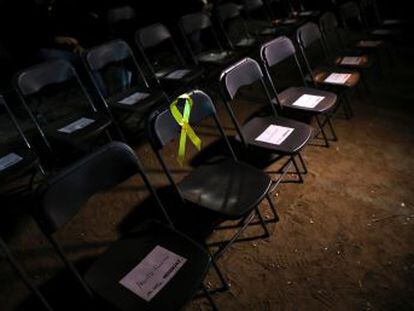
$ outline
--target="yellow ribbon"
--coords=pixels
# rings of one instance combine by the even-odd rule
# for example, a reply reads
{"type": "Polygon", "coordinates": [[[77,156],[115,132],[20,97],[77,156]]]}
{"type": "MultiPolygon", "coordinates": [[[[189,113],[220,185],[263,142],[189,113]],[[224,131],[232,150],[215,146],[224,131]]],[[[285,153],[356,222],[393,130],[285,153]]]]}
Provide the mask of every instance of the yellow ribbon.
{"type": "Polygon", "coordinates": [[[192,128],[189,123],[191,110],[193,105],[192,98],[187,94],[183,94],[176,99],[170,106],[171,113],[176,121],[181,127],[181,131],[179,145],[177,161],[182,167],[185,157],[186,145],[187,135],[198,151],[201,149],[201,141],[192,128]],[[185,106],[184,104],[183,114],[178,110],[177,105],[181,100],[185,100],[185,106]]]}

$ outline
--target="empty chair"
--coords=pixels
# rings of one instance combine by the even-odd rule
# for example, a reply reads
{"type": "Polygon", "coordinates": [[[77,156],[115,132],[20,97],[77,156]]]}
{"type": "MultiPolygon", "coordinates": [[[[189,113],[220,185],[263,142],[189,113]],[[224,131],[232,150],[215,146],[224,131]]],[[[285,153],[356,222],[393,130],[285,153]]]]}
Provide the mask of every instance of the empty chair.
{"type": "Polygon", "coordinates": [[[352,116],[353,113],[346,93],[342,93],[347,89],[351,89],[358,85],[360,78],[359,72],[352,71],[332,66],[328,63],[328,57],[321,33],[318,26],[313,23],[308,23],[297,30],[296,35],[296,39],[300,48],[301,54],[309,74],[307,77],[315,86],[320,86],[332,88],[344,95],[345,111],[348,117],[352,116]]]}
{"type": "Polygon", "coordinates": [[[160,162],[171,185],[184,204],[193,208],[198,208],[208,210],[222,220],[240,220],[241,225],[231,239],[220,243],[220,247],[215,254],[215,258],[220,256],[236,241],[240,241],[239,236],[252,221],[256,213],[264,232],[263,237],[268,237],[269,233],[259,210],[258,206],[263,199],[267,199],[274,214],[273,222],[278,220],[278,216],[268,193],[270,189],[272,182],[268,175],[257,169],[238,161],[216,114],[216,110],[210,97],[202,91],[195,90],[185,96],[180,97],[177,106],[178,110],[182,111],[189,99],[192,103],[188,124],[197,132],[197,126],[206,119],[213,119],[215,127],[218,129],[231,157],[219,157],[212,159],[197,167],[178,182],[174,179],[162,154],[164,148],[180,136],[180,126],[168,108],[153,113],[149,121],[148,134],[151,144],[160,162]]]}
{"type": "Polygon", "coordinates": [[[88,294],[116,309],[125,311],[138,310],[177,310],[193,297],[200,287],[204,288],[202,283],[210,265],[211,258],[207,251],[182,233],[175,230],[168,221],[168,217],[146,176],[134,152],[125,144],[113,142],[80,160],[47,181],[39,191],[39,204],[36,215],[39,225],[69,270],[88,294]],[[97,193],[111,189],[137,174],[142,178],[158,204],[155,208],[160,208],[167,222],[143,219],[131,233],[110,245],[104,254],[98,257],[89,267],[83,277],[66,254],[54,235],[75,216],[80,213],[86,202],[97,193]]]}
{"type": "MultiPolygon", "coordinates": [[[[366,41],[370,41],[387,40],[392,39],[398,32],[388,28],[370,28],[359,7],[357,3],[351,1],[340,5],[339,10],[340,16],[343,24],[347,29],[355,31],[360,32],[363,37],[362,42],[366,41]]],[[[358,47],[365,47],[364,43],[358,42],[358,47]]],[[[380,46],[382,42],[378,42],[374,47],[373,43],[373,48],[380,46]]],[[[370,47],[369,43],[366,47],[370,47]]]]}
{"type": "MultiPolygon", "coordinates": [[[[271,155],[276,155],[281,156],[276,158],[272,157],[269,161],[259,163],[255,160],[254,162],[256,166],[266,167],[283,157],[289,157],[282,169],[289,166],[293,163],[300,182],[303,182],[302,174],[295,158],[297,155],[301,162],[305,175],[306,173],[306,166],[300,154],[301,150],[307,145],[313,134],[312,128],[306,124],[278,116],[276,103],[273,102],[263,74],[258,63],[250,58],[245,58],[223,71],[220,78],[220,82],[226,107],[236,128],[238,134],[235,139],[239,141],[247,148],[248,155],[247,158],[253,158],[256,153],[264,152],[271,155]],[[264,102],[272,112],[270,116],[258,117],[250,118],[243,126],[237,118],[233,108],[235,104],[234,99],[240,89],[244,86],[252,85],[259,81],[265,95],[264,102]]],[[[275,183],[280,182],[287,170],[282,170],[283,174],[275,183]]]]}
{"type": "Polygon", "coordinates": [[[331,58],[332,58],[333,62],[341,66],[349,67],[357,69],[366,69],[372,67],[372,58],[368,55],[363,54],[363,51],[355,49],[349,49],[346,45],[345,40],[346,42],[344,31],[339,30],[339,25],[335,15],[331,12],[328,12],[321,16],[319,21],[319,25],[328,51],[331,58]]]}
{"type": "Polygon", "coordinates": [[[108,30],[108,36],[113,39],[122,38],[126,40],[132,40],[133,38],[134,32],[137,26],[136,13],[133,7],[127,6],[121,6],[108,9],[106,19],[108,30]]]}
{"type": "Polygon", "coordinates": [[[234,60],[235,55],[232,50],[223,46],[220,41],[217,33],[213,25],[210,17],[205,12],[199,12],[186,15],[180,18],[179,23],[179,27],[182,33],[184,41],[191,56],[194,63],[196,64],[203,63],[204,65],[223,66],[234,60]]]}
{"type": "Polygon", "coordinates": [[[105,139],[111,139],[108,129],[112,122],[108,114],[98,111],[71,64],[62,60],[56,60],[43,63],[21,71],[15,78],[16,87],[25,108],[35,124],[45,144],[50,150],[57,151],[54,146],[59,145],[70,146],[79,150],[89,150],[91,146],[105,134],[105,139]]]}
{"type": "Polygon", "coordinates": [[[90,49],[84,54],[84,59],[92,80],[102,99],[108,110],[116,113],[116,119],[126,124],[131,123],[131,127],[142,129],[146,114],[155,106],[163,104],[169,98],[164,92],[158,88],[150,87],[129,46],[124,40],[114,40],[90,49]]]}
{"type": "Polygon", "coordinates": [[[336,135],[331,122],[331,115],[337,107],[337,96],[335,93],[307,87],[307,85],[303,71],[297,57],[295,48],[291,40],[286,37],[280,37],[263,45],[260,52],[262,63],[264,66],[266,74],[270,83],[273,96],[272,100],[281,112],[287,112],[288,115],[293,117],[297,114],[304,114],[315,118],[319,128],[319,131],[322,135],[325,141],[325,145],[329,148],[329,142],[327,134],[325,132],[325,125],[329,126],[333,139],[336,140],[336,135]],[[277,78],[274,79],[271,68],[292,57],[303,81],[303,86],[297,87],[291,87],[279,93],[276,88],[277,84],[277,78]]]}
{"type": "Polygon", "coordinates": [[[235,48],[249,48],[254,46],[257,42],[256,38],[251,34],[242,15],[242,9],[243,7],[235,3],[229,2],[222,4],[218,5],[215,9],[215,13],[225,36],[227,42],[230,47],[235,48]]]}
{"type": "Polygon", "coordinates": [[[44,174],[44,172],[37,155],[25,135],[22,129],[7,104],[3,96],[0,95],[0,152],[0,193],[3,195],[9,195],[32,189],[34,178],[37,174],[44,174]]]}
{"type": "Polygon", "coordinates": [[[173,93],[184,92],[183,88],[189,88],[193,85],[199,83],[203,76],[204,72],[203,68],[192,66],[187,63],[170,32],[163,24],[158,23],[139,29],[135,35],[135,41],[142,54],[145,61],[150,70],[153,77],[161,81],[161,84],[174,88],[173,93]]]}

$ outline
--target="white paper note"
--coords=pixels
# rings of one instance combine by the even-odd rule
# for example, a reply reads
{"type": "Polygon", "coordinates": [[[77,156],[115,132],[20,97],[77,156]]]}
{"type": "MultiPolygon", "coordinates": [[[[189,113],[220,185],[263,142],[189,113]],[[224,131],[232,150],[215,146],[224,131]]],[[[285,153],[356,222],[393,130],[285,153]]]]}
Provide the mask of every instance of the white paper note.
{"type": "Polygon", "coordinates": [[[85,118],[83,117],[78,120],[69,124],[62,128],[58,129],[59,132],[61,132],[69,134],[81,129],[82,129],[91,124],[96,120],[85,118]]]}
{"type": "Polygon", "coordinates": [[[342,85],[346,83],[347,81],[351,76],[351,74],[336,73],[332,73],[323,81],[326,83],[334,84],[338,84],[342,85]]]}
{"type": "Polygon", "coordinates": [[[5,156],[0,158],[0,171],[2,171],[14,165],[22,160],[23,158],[18,155],[14,153],[10,153],[5,156]]]}
{"type": "Polygon", "coordinates": [[[257,141],[263,142],[276,145],[280,145],[294,130],[295,129],[281,126],[273,125],[269,125],[266,130],[255,139],[257,141]]]}
{"type": "Polygon", "coordinates": [[[160,246],[156,246],[139,264],[118,282],[141,298],[148,302],[172,279],[185,263],[187,259],[176,254],[160,246]]]}
{"type": "Polygon", "coordinates": [[[363,47],[375,47],[379,46],[382,42],[383,41],[375,40],[363,40],[358,43],[358,46],[363,47]]]}
{"type": "Polygon", "coordinates": [[[286,19],[282,21],[282,24],[287,24],[285,25],[292,24],[293,24],[297,22],[297,20],[295,19],[286,19]]]}
{"type": "Polygon", "coordinates": [[[215,53],[210,53],[202,55],[198,58],[202,61],[208,62],[219,61],[227,57],[228,53],[225,51],[221,52],[215,53]]]}
{"type": "Polygon", "coordinates": [[[118,102],[119,104],[128,105],[133,105],[142,100],[148,97],[151,94],[141,92],[137,92],[125,98],[118,102]]]}
{"type": "Polygon", "coordinates": [[[236,45],[240,47],[246,47],[252,45],[255,41],[255,39],[253,38],[245,38],[241,39],[239,42],[238,41],[236,45]]]}
{"type": "Polygon", "coordinates": [[[400,20],[394,19],[388,19],[390,20],[386,20],[382,23],[385,25],[393,25],[400,24],[400,20]]]}
{"type": "Polygon", "coordinates": [[[293,103],[292,106],[295,106],[309,108],[313,108],[317,106],[325,97],[323,96],[318,96],[306,94],[304,94],[293,103]]]}
{"type": "Polygon", "coordinates": [[[347,56],[342,58],[341,63],[343,65],[359,65],[361,63],[362,59],[361,57],[349,57],[347,56]]]}
{"type": "Polygon", "coordinates": [[[379,29],[372,31],[372,34],[377,35],[386,35],[391,33],[391,30],[385,29],[379,29]]]}
{"type": "Polygon", "coordinates": [[[168,79],[177,80],[182,78],[191,71],[188,69],[178,69],[168,74],[165,78],[168,79]]]}
{"type": "Polygon", "coordinates": [[[309,16],[313,14],[313,11],[303,11],[299,13],[299,16],[303,16],[304,17],[309,16]]]}

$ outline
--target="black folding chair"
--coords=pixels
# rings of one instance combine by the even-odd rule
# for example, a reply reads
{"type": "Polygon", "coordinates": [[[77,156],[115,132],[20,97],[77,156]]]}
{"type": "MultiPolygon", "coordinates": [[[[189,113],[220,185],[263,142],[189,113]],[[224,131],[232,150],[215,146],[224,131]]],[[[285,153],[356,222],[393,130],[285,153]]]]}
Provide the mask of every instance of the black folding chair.
{"type": "Polygon", "coordinates": [[[248,155],[244,157],[254,159],[254,155],[263,152],[277,157],[272,157],[266,162],[254,160],[254,165],[264,167],[266,167],[280,159],[286,156],[289,159],[284,163],[279,171],[283,174],[274,182],[276,187],[289,170],[287,170],[293,162],[300,183],[303,179],[302,174],[307,174],[307,169],[300,152],[308,143],[313,135],[313,131],[311,127],[306,124],[296,121],[278,116],[276,105],[272,100],[265,78],[259,65],[256,61],[250,58],[245,58],[222,72],[220,82],[226,107],[235,126],[238,134],[236,138],[246,149],[248,155]],[[251,118],[241,126],[232,107],[234,103],[234,99],[241,87],[252,85],[257,82],[260,82],[266,97],[263,101],[268,104],[272,112],[270,116],[260,116],[251,118]],[[279,131],[282,135],[274,141],[263,139],[261,138],[267,131],[279,131]],[[294,156],[298,156],[303,168],[303,172],[301,172],[294,156]]]}
{"type": "Polygon", "coordinates": [[[280,37],[263,45],[260,52],[262,63],[272,91],[272,102],[278,107],[281,112],[285,112],[289,116],[295,117],[298,114],[304,114],[315,118],[319,128],[319,132],[315,136],[322,134],[326,147],[329,147],[329,140],[325,130],[325,125],[329,126],[332,136],[332,140],[336,141],[337,137],[331,122],[331,116],[337,104],[337,95],[334,93],[307,87],[307,83],[302,69],[296,54],[296,50],[291,40],[286,37],[280,37]],[[275,66],[292,57],[303,81],[303,86],[299,87],[291,87],[279,93],[276,88],[277,83],[271,68],[275,66]],[[304,98],[315,101],[309,105],[304,98]]]}
{"type": "Polygon", "coordinates": [[[243,9],[245,13],[248,18],[249,24],[253,24],[254,28],[257,34],[262,36],[266,36],[287,35],[293,31],[300,24],[300,19],[287,17],[288,18],[276,18],[268,3],[261,0],[244,0],[243,5],[243,9]]]}
{"type": "Polygon", "coordinates": [[[138,130],[142,130],[146,115],[151,109],[168,101],[168,97],[165,92],[156,87],[150,87],[129,45],[124,40],[114,40],[93,48],[85,52],[84,59],[87,68],[91,78],[108,112],[112,114],[112,111],[116,113],[116,119],[124,123],[131,122],[138,130]]]}
{"type": "Polygon", "coordinates": [[[139,29],[135,35],[135,41],[154,79],[158,80],[168,88],[173,88],[174,95],[185,92],[184,88],[188,89],[200,82],[203,77],[204,69],[199,66],[192,66],[187,63],[170,32],[163,24],[158,23],[139,29]]]}
{"type": "Polygon", "coordinates": [[[110,8],[107,12],[106,20],[108,29],[109,38],[113,39],[117,39],[121,38],[128,41],[133,39],[134,32],[137,26],[136,12],[131,6],[122,6],[110,8]]]}
{"type": "Polygon", "coordinates": [[[368,55],[364,55],[362,51],[355,49],[348,49],[344,41],[345,34],[345,30],[340,29],[336,16],[331,12],[327,12],[320,17],[319,26],[330,57],[334,63],[340,66],[352,68],[358,70],[364,70],[372,67],[372,58],[368,55]],[[346,62],[347,59],[351,61],[346,62]],[[352,56],[352,59],[348,58],[352,56]]]}
{"type": "Polygon", "coordinates": [[[215,9],[215,15],[217,18],[228,45],[233,49],[238,48],[250,49],[255,47],[257,40],[253,34],[251,34],[245,21],[242,15],[242,6],[232,2],[228,2],[217,6],[215,9]]]}
{"type": "MultiPolygon", "coordinates": [[[[252,224],[256,214],[265,234],[260,237],[269,237],[270,235],[265,222],[259,210],[258,206],[263,199],[267,199],[274,215],[273,222],[278,221],[278,216],[272,201],[268,193],[272,184],[271,178],[263,172],[244,163],[238,161],[216,114],[216,110],[210,97],[202,91],[196,90],[188,94],[191,98],[193,103],[188,124],[192,127],[197,125],[207,118],[212,118],[231,154],[231,158],[224,157],[214,158],[193,170],[180,181],[176,183],[163,157],[161,150],[179,136],[181,127],[177,122],[169,109],[154,112],[149,120],[148,137],[160,163],[170,183],[183,203],[192,207],[209,210],[221,220],[239,220],[236,233],[227,241],[223,241],[213,244],[219,247],[214,256],[216,258],[220,257],[234,242],[248,241],[259,237],[253,237],[239,238],[245,228],[252,224]]],[[[184,101],[178,101],[178,110],[183,111],[184,101]]]]}
{"type": "Polygon", "coordinates": [[[20,72],[15,79],[16,88],[25,108],[31,117],[45,144],[51,151],[56,152],[54,145],[60,144],[84,151],[90,149],[92,144],[105,134],[108,140],[112,139],[108,130],[112,122],[108,114],[98,111],[71,64],[62,60],[56,60],[43,63],[29,68],[20,72]]]}
{"type": "Polygon", "coordinates": [[[216,311],[214,303],[206,289],[202,284],[212,259],[207,251],[189,238],[173,228],[154,190],[150,184],[134,152],[125,144],[113,142],[75,163],[46,182],[39,192],[39,204],[36,215],[39,225],[69,270],[92,298],[99,298],[98,303],[103,302],[119,310],[129,311],[136,310],[177,310],[193,297],[199,288],[203,288],[213,307],[216,311]],[[165,216],[167,224],[157,221],[143,221],[130,234],[111,244],[107,251],[94,262],[83,276],[64,252],[63,248],[55,237],[55,233],[80,212],[85,203],[95,194],[112,188],[138,174],[140,175],[165,216]],[[155,284],[145,287],[145,283],[150,281],[152,274],[157,274],[157,270],[164,271],[160,278],[153,279],[155,284]],[[162,278],[167,278],[170,273],[175,273],[165,285],[157,294],[157,289],[162,283],[162,278]],[[131,275],[128,280],[124,279],[136,268],[138,270],[135,275],[131,275]],[[148,266],[139,271],[139,264],[148,266]],[[179,256],[179,259],[171,259],[171,256],[179,256]],[[165,262],[169,262],[170,266],[165,266],[165,262]],[[179,269],[173,265],[180,265],[179,269]]]}
{"type": "Polygon", "coordinates": [[[194,13],[186,15],[180,18],[179,23],[179,27],[183,37],[184,42],[193,61],[197,65],[201,63],[211,67],[220,68],[234,60],[235,54],[231,49],[224,47],[221,43],[218,35],[212,23],[210,16],[203,12],[194,13]]]}
{"type": "Polygon", "coordinates": [[[25,135],[16,118],[8,106],[3,96],[4,95],[0,95],[0,141],[0,192],[2,196],[20,193],[23,191],[31,191],[33,188],[33,182],[38,174],[44,175],[45,173],[37,155],[25,135]]]}
{"type": "Polygon", "coordinates": [[[317,25],[313,23],[308,23],[298,29],[296,33],[296,39],[300,49],[301,55],[308,73],[306,79],[311,82],[314,86],[332,89],[339,93],[343,98],[345,114],[349,119],[353,114],[352,109],[346,91],[355,88],[358,84],[360,80],[360,73],[329,64],[329,59],[322,35],[317,25]]]}

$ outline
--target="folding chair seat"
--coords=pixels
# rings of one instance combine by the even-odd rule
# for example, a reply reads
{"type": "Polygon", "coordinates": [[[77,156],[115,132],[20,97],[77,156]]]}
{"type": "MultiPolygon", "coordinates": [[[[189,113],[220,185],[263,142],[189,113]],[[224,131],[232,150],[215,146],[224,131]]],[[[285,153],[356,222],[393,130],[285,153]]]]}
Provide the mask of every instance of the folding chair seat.
{"type": "Polygon", "coordinates": [[[0,116],[1,120],[0,131],[1,136],[0,151],[0,193],[5,194],[9,194],[25,190],[30,189],[32,185],[31,183],[34,177],[38,173],[44,173],[37,155],[25,135],[2,95],[0,95],[0,116]]]}
{"type": "MultiPolygon", "coordinates": [[[[181,126],[177,122],[169,109],[154,112],[150,117],[148,137],[170,183],[184,203],[196,207],[209,210],[223,220],[241,220],[244,224],[233,237],[216,252],[215,256],[220,256],[233,243],[252,220],[252,216],[256,213],[264,230],[264,236],[268,237],[269,233],[258,208],[259,203],[266,198],[271,206],[276,222],[278,217],[272,202],[268,195],[272,182],[269,176],[255,168],[238,161],[216,114],[215,108],[210,97],[202,91],[196,90],[187,94],[193,102],[188,125],[195,127],[208,117],[213,119],[233,158],[219,157],[212,159],[193,170],[178,183],[174,180],[162,154],[162,150],[175,139],[179,136],[181,126]]],[[[179,99],[177,108],[182,111],[185,103],[179,99]]]]}
{"type": "MultiPolygon", "coordinates": [[[[250,58],[245,58],[222,72],[220,82],[226,107],[236,127],[237,133],[236,140],[240,141],[244,146],[249,147],[248,154],[253,154],[260,150],[265,151],[269,154],[275,154],[290,157],[286,164],[293,163],[299,178],[299,182],[303,182],[301,173],[294,157],[298,156],[306,173],[306,168],[300,152],[308,143],[313,135],[313,129],[307,124],[293,120],[281,117],[277,113],[276,106],[272,101],[264,76],[258,63],[250,58]],[[271,107],[272,115],[263,117],[259,116],[250,118],[245,124],[240,125],[231,106],[236,95],[241,87],[251,85],[260,81],[266,95],[264,101],[271,107]],[[282,131],[281,137],[276,137],[275,141],[261,138],[263,136],[277,128],[282,131]]],[[[263,163],[255,163],[256,166],[263,166],[263,163]]],[[[270,133],[269,136],[278,135],[270,133]]],[[[272,163],[266,163],[265,167],[272,163]]]]}
{"type": "Polygon", "coordinates": [[[189,88],[197,84],[202,80],[204,73],[204,69],[199,66],[192,66],[187,63],[170,32],[163,24],[158,23],[139,29],[135,35],[135,40],[138,47],[141,52],[146,63],[149,68],[154,79],[160,80],[162,84],[173,89],[174,94],[184,92],[183,88],[189,88]],[[161,47],[162,51],[159,50],[161,47]]]}
{"type": "Polygon", "coordinates": [[[233,49],[242,48],[250,50],[256,46],[258,42],[257,38],[251,34],[245,21],[242,15],[242,6],[232,2],[222,4],[218,5],[215,9],[215,13],[227,42],[233,49]]]}
{"type": "MultiPolygon", "coordinates": [[[[75,163],[46,182],[39,192],[39,206],[36,213],[39,224],[65,264],[88,294],[94,297],[100,297],[100,301],[118,310],[128,311],[135,310],[177,310],[192,298],[199,288],[203,287],[202,283],[211,262],[211,257],[205,249],[183,234],[175,230],[170,223],[166,224],[153,220],[144,220],[129,234],[110,245],[107,250],[92,263],[83,276],[66,256],[54,234],[78,214],[87,201],[99,192],[111,189],[137,174],[141,176],[158,204],[160,201],[148,180],[134,152],[125,144],[113,142],[75,163]]],[[[168,223],[169,218],[162,206],[159,206],[168,223]]]]}
{"type": "Polygon", "coordinates": [[[106,134],[106,139],[111,139],[108,129],[112,123],[111,117],[104,113],[98,111],[88,94],[74,69],[68,62],[61,60],[56,60],[43,63],[29,68],[19,73],[15,79],[16,88],[25,108],[31,117],[42,138],[51,151],[55,151],[53,145],[56,143],[70,145],[76,149],[83,150],[88,147],[84,146],[106,134]],[[59,105],[59,109],[56,109],[56,105],[59,105]]]}
{"type": "Polygon", "coordinates": [[[317,25],[313,23],[308,23],[297,30],[296,35],[296,39],[301,51],[301,55],[304,61],[309,74],[306,79],[320,86],[331,87],[338,89],[350,89],[355,87],[359,83],[360,77],[360,73],[352,70],[345,69],[330,65],[327,59],[328,55],[323,40],[322,35],[317,25]],[[348,76],[342,76],[343,80],[342,81],[338,80],[327,80],[327,78],[332,77],[332,74],[346,75],[348,76]],[[324,56],[318,62],[318,64],[314,65],[316,56],[311,59],[309,56],[315,56],[315,54],[324,56]]]}
{"type": "Polygon", "coordinates": [[[224,48],[220,41],[217,33],[213,25],[210,17],[205,12],[199,12],[197,13],[189,14],[180,18],[179,23],[179,27],[182,33],[183,39],[191,56],[194,63],[198,65],[200,63],[220,68],[233,61],[237,55],[230,48],[224,48]]]}
{"type": "Polygon", "coordinates": [[[87,68],[91,78],[108,112],[117,114],[116,120],[125,122],[137,116],[139,120],[134,121],[140,130],[142,128],[142,124],[145,120],[145,116],[152,108],[164,103],[168,98],[164,91],[157,87],[150,87],[129,45],[124,40],[114,40],[92,48],[85,52],[84,59],[87,68]]]}

